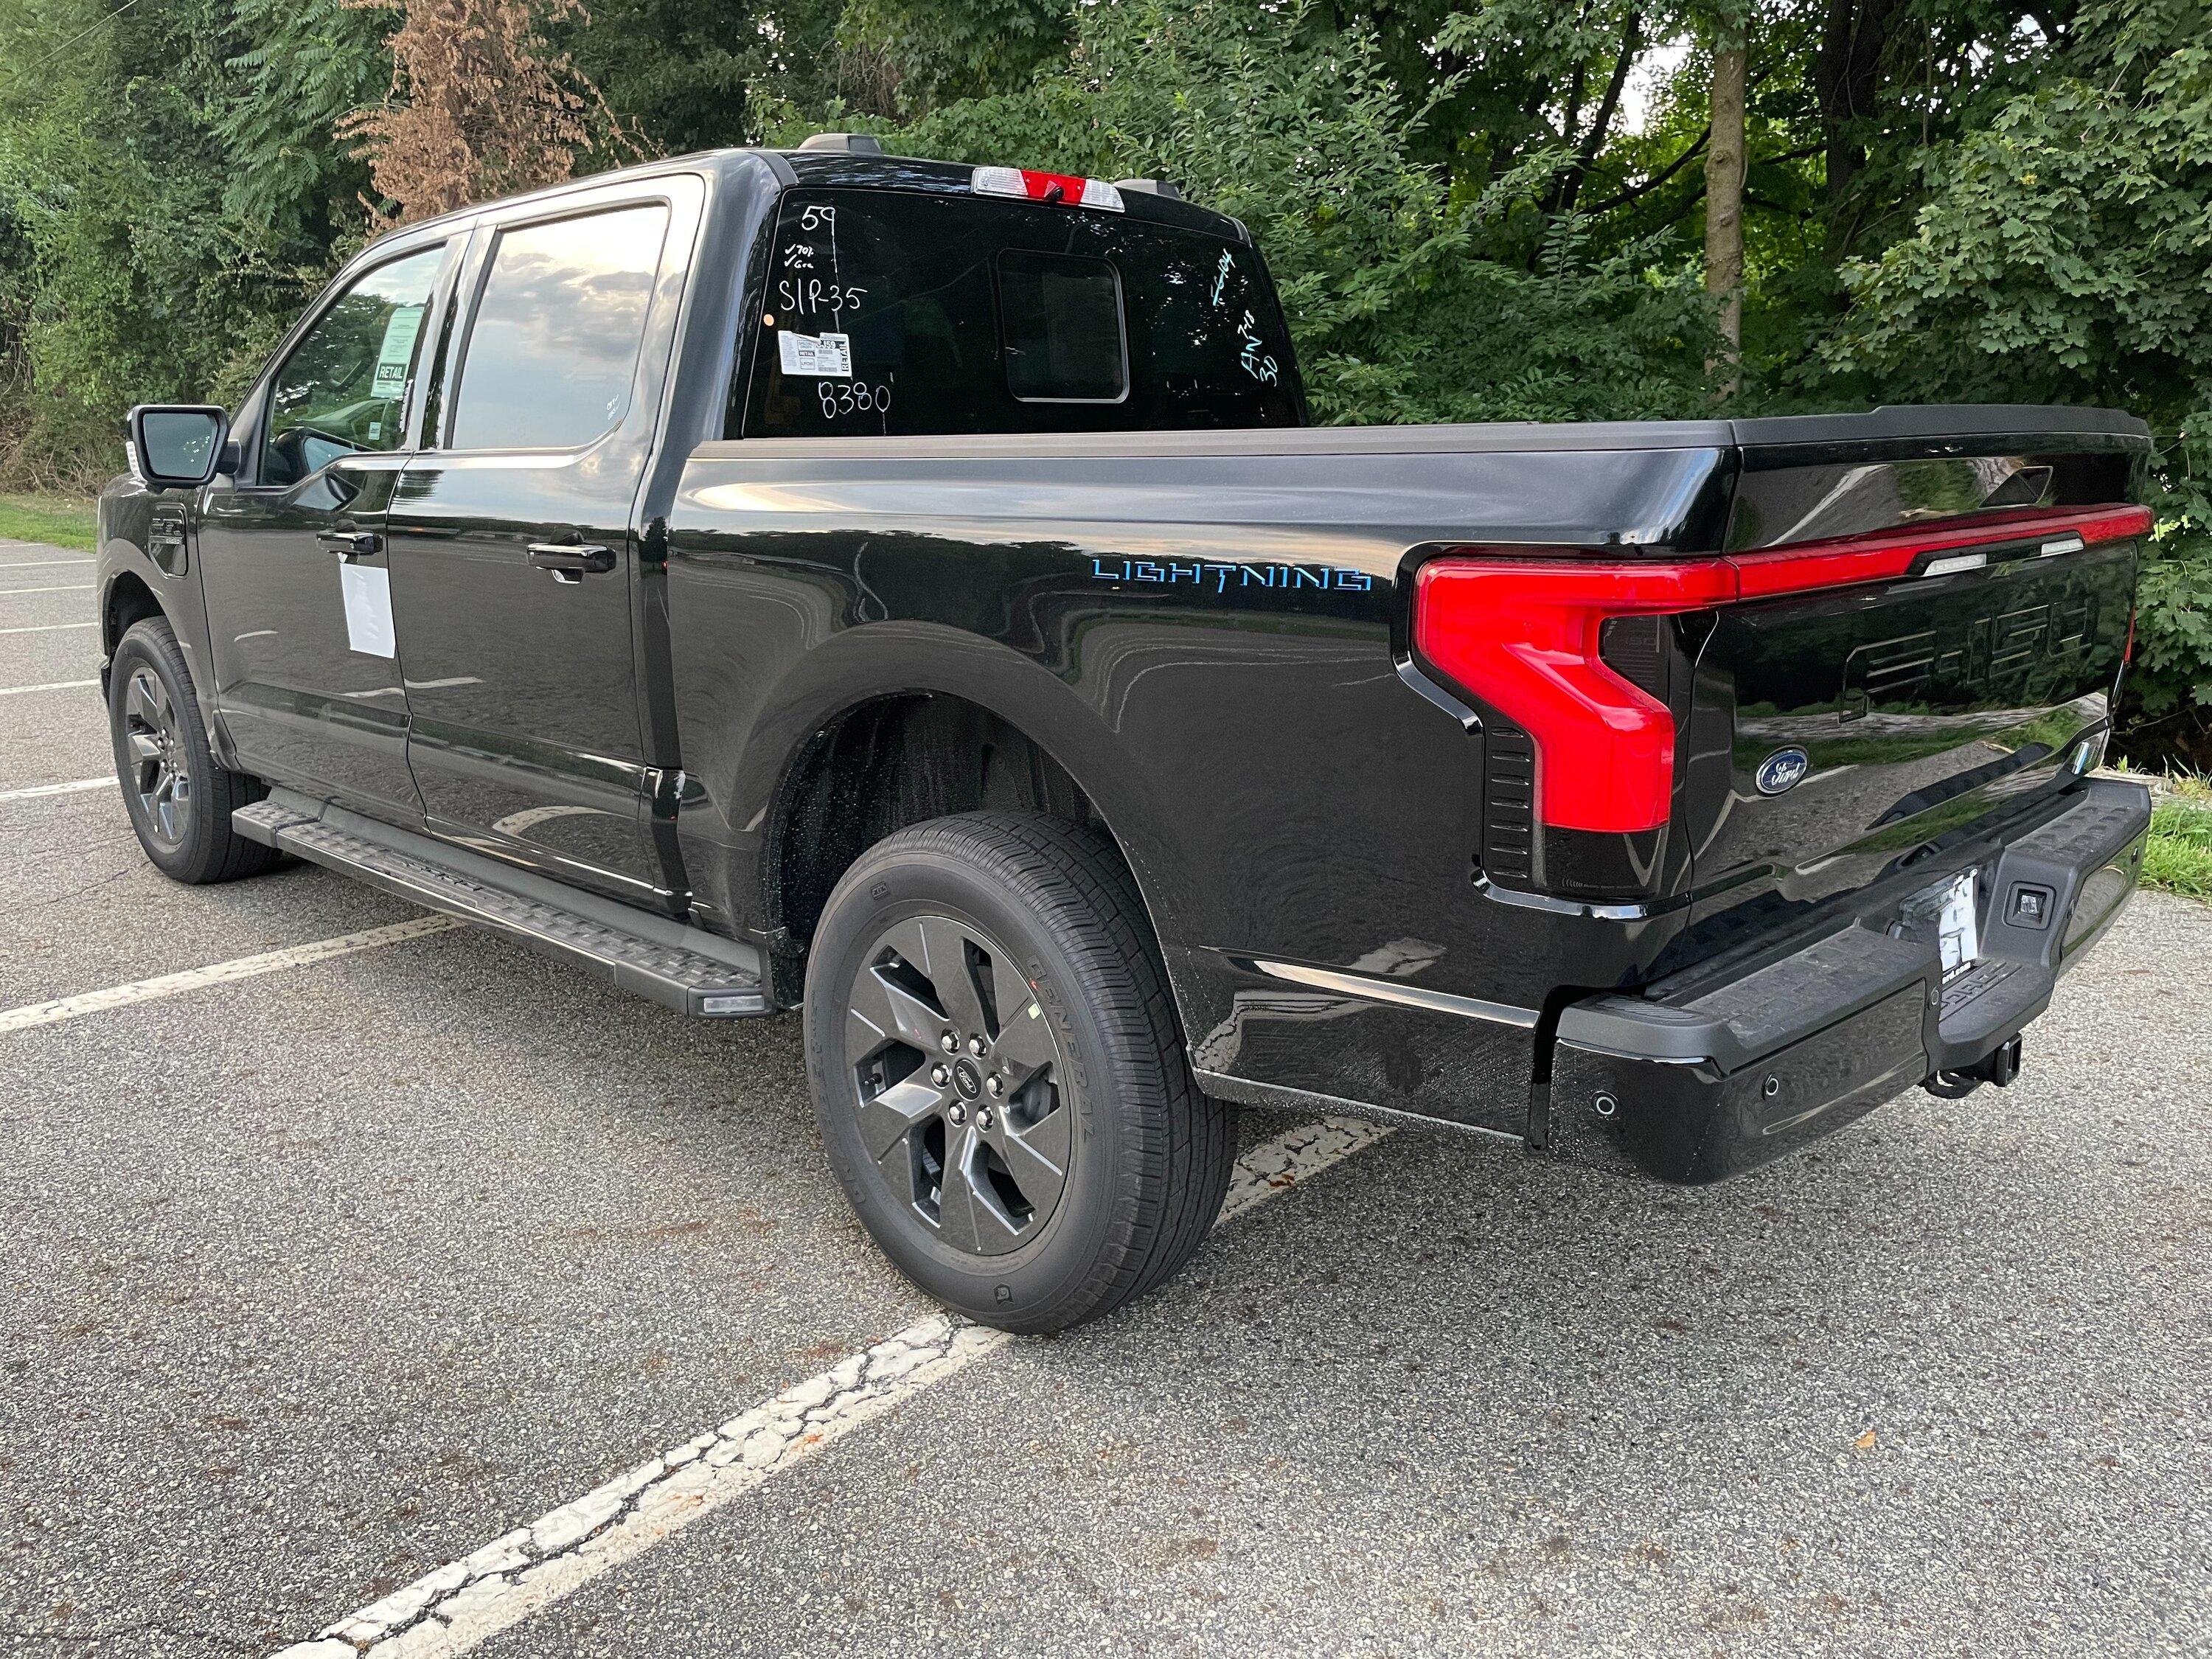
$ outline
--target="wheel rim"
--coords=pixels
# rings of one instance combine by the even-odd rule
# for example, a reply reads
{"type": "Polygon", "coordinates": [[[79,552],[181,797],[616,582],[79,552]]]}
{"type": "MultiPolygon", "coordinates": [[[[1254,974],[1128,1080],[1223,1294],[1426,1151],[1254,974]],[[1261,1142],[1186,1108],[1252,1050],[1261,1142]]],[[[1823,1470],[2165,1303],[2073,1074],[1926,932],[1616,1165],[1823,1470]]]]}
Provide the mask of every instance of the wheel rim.
{"type": "Polygon", "coordinates": [[[943,1243],[968,1255],[994,1257],[1018,1249],[1042,1233],[1065,1194],[1073,1151],[1073,1109],[1060,1083],[1066,1071],[1053,1028],[1010,954],[974,926],[941,915],[923,915],[887,928],[867,951],[846,1007],[853,1105],[862,1144],[894,1194],[943,1243]]]}
{"type": "Polygon", "coordinates": [[[176,708],[166,685],[150,668],[142,665],[133,669],[125,690],[124,731],[126,785],[137,796],[143,820],[154,836],[166,846],[179,845],[191,832],[193,809],[191,776],[176,708]]]}

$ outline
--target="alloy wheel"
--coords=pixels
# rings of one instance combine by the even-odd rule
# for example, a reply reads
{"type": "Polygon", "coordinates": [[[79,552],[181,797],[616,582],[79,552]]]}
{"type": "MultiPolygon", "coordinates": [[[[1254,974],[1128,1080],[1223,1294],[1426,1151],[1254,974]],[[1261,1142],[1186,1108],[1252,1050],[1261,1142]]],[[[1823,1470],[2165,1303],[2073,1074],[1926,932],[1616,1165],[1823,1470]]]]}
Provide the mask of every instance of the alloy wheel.
{"type": "Polygon", "coordinates": [[[1058,1038],[1011,954],[970,923],[925,914],[889,927],[870,947],[847,1002],[848,1038],[860,1138],[892,1191],[945,1245],[971,1255],[994,1256],[1016,1249],[1042,1233],[1066,1189],[1074,1139],[1058,1038]]]}
{"type": "Polygon", "coordinates": [[[191,832],[193,806],[187,751],[176,708],[165,683],[149,666],[139,665],[133,668],[125,691],[124,744],[127,768],[125,782],[137,795],[145,824],[158,840],[169,848],[180,845],[191,832]]]}

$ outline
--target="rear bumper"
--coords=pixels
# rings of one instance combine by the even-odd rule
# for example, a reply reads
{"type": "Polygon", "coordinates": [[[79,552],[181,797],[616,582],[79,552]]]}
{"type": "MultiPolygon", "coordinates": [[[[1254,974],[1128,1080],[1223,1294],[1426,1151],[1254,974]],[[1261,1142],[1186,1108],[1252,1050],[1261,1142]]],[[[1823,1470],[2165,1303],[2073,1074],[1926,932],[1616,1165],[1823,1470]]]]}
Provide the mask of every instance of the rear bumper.
{"type": "Polygon", "coordinates": [[[1583,1000],[1561,1012],[1547,1094],[1531,1138],[1562,1158],[1685,1183],[1705,1183],[1742,1172],[1838,1128],[1939,1072],[1972,1068],[2008,1043],[2048,1005],[2057,978],[2114,919],[2137,883],[2150,817],[2148,793],[2142,786],[2100,779],[2075,794],[2067,808],[2029,831],[1979,849],[1953,867],[1979,866],[1980,959],[1946,987],[1934,941],[1893,937],[1893,906],[1862,915],[1799,950],[1717,984],[1705,978],[1672,995],[1662,983],[1639,997],[1608,994],[1583,1000]]]}

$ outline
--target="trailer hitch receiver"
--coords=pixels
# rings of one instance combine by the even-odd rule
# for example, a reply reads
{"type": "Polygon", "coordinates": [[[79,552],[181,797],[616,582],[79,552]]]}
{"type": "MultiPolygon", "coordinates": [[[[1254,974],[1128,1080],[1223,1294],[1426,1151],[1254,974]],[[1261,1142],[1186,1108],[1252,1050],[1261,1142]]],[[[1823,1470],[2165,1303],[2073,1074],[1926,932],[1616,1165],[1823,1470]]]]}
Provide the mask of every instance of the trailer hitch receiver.
{"type": "Polygon", "coordinates": [[[1923,1087],[1930,1094],[1947,1100],[1964,1097],[1986,1082],[2000,1088],[2008,1087],[2017,1076],[2021,1065],[2022,1037],[2017,1033],[1971,1067],[1939,1071],[1923,1081],[1923,1087]]]}

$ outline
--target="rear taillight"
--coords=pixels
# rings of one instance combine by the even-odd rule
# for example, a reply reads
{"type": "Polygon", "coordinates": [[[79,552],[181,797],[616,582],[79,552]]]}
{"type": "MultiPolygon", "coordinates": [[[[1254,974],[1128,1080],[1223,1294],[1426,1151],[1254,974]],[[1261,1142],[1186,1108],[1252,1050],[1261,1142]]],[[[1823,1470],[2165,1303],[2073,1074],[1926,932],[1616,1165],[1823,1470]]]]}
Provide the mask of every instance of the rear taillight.
{"type": "Polygon", "coordinates": [[[1668,706],[1616,672],[1601,658],[1601,629],[1609,617],[1705,610],[1734,597],[1733,574],[1723,562],[1585,564],[1450,556],[1423,565],[1417,578],[1413,638],[1419,650],[1440,672],[1530,734],[1538,753],[1538,815],[1547,825],[1581,830],[1631,831],[1656,828],[1670,816],[1675,726],[1668,706]]]}
{"type": "Polygon", "coordinates": [[[2143,507],[2121,507],[2023,515],[1693,561],[1599,561],[1571,556],[1530,557],[1526,549],[1459,549],[1421,566],[1416,579],[1413,637],[1417,651],[1438,673],[1529,734],[1536,750],[1536,818],[1548,828],[1605,832],[1644,832],[1666,824],[1671,814],[1677,733],[1668,704],[1617,670],[1601,652],[1606,623],[1615,617],[1687,613],[1741,602],[1966,568],[1996,549],[2016,550],[2024,557],[2051,556],[2148,533],[2153,515],[2143,507]]]}

